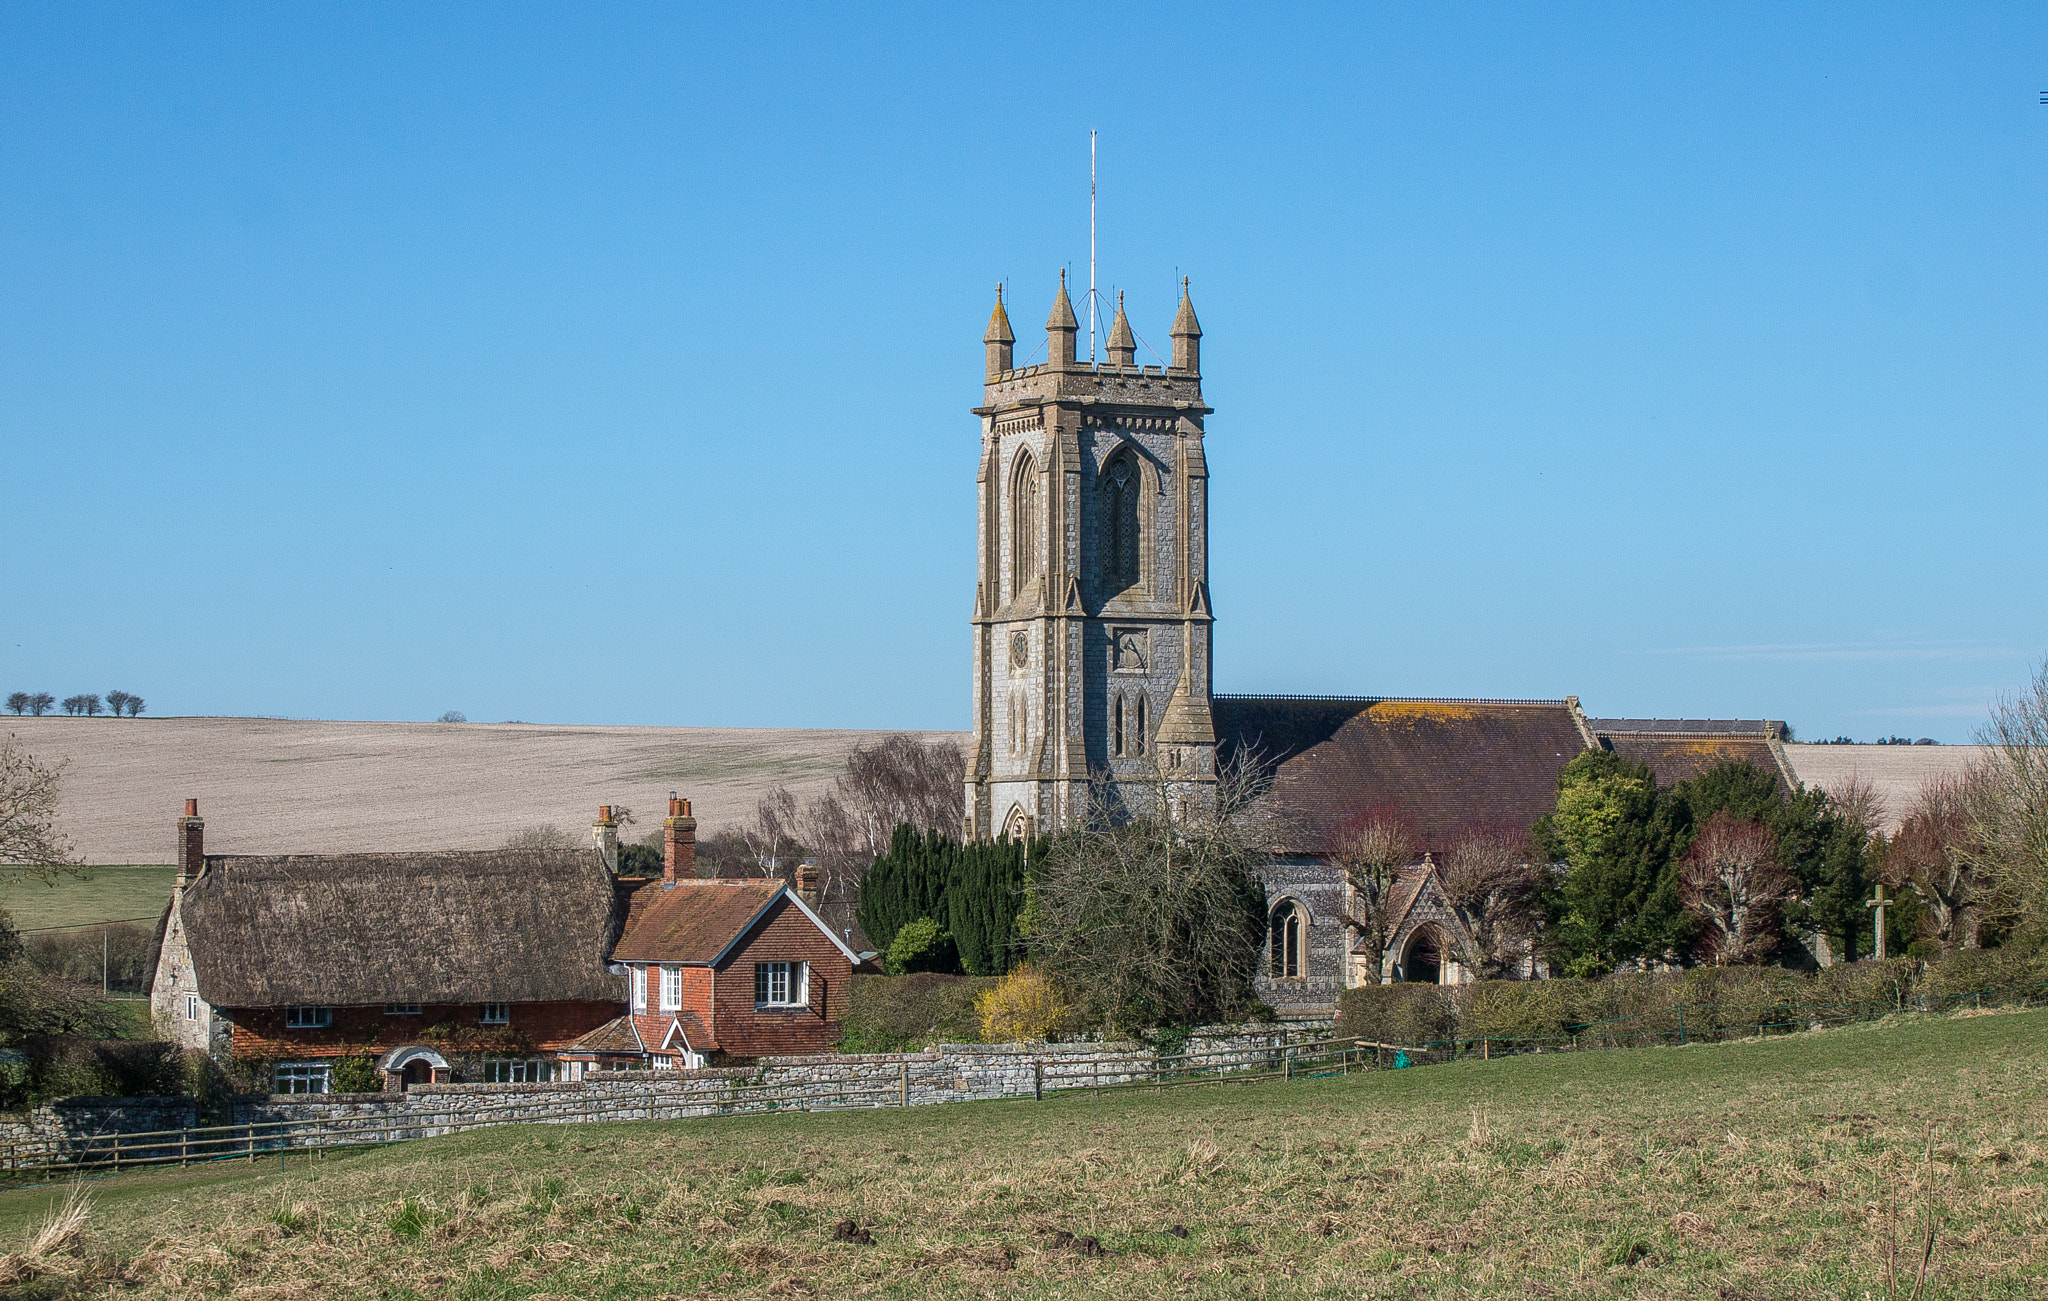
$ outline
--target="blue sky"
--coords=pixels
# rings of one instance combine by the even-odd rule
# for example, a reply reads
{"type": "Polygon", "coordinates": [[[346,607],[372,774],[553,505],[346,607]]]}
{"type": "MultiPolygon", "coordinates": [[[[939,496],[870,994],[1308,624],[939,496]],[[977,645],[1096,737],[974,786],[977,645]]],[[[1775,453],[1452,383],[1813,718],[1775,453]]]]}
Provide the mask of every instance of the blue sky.
{"type": "Polygon", "coordinates": [[[984,7],[8,6],[0,23],[0,573],[0,689],[135,690],[166,713],[739,725],[965,727],[981,332],[999,278],[1028,351],[1064,264],[1086,281],[1087,131],[1101,131],[1101,284],[1126,291],[1137,332],[1163,350],[1176,275],[1189,274],[1205,331],[1219,691],[1580,697],[1593,714],[1785,717],[1805,735],[1969,737],[1987,702],[2048,652],[2048,453],[2042,401],[2048,314],[2048,8],[1940,6],[984,7]]]}

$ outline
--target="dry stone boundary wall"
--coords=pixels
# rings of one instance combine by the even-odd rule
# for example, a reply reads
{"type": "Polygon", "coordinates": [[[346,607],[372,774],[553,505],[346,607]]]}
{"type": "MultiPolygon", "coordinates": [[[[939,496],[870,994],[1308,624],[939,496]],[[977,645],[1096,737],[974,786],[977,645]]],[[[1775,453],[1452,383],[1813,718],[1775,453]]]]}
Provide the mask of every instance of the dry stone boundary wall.
{"type": "MultiPolygon", "coordinates": [[[[1133,1084],[1155,1079],[1160,1070],[1235,1073],[1275,1069],[1288,1050],[1321,1041],[1326,1033],[1223,1026],[1195,1032],[1171,1054],[1144,1044],[941,1045],[922,1053],[761,1058],[753,1067],[674,1071],[605,1072],[576,1082],[492,1085],[427,1085],[399,1093],[243,1096],[232,1099],[230,1125],[280,1126],[275,1140],[253,1134],[252,1145],[265,1147],[345,1143],[353,1133],[368,1141],[427,1137],[495,1124],[674,1119],[764,1111],[931,1104],[1034,1096],[1035,1091],[1133,1084]]],[[[17,1165],[33,1157],[58,1157],[92,1137],[186,1129],[198,1123],[196,1104],[191,1100],[78,1098],[39,1108],[24,1120],[0,1121],[0,1144],[19,1144],[17,1165]]]]}

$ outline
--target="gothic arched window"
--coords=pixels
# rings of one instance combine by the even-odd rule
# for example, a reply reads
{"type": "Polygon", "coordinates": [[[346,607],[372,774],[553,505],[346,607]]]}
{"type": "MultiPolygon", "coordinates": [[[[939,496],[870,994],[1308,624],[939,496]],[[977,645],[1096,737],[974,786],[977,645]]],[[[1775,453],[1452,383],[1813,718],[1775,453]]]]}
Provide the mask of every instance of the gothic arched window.
{"type": "Polygon", "coordinates": [[[1288,978],[1301,976],[1301,953],[1304,918],[1301,908],[1292,900],[1283,900],[1271,913],[1269,942],[1270,954],[1270,975],[1275,978],[1288,978]]]}
{"type": "Polygon", "coordinates": [[[1140,491],[1142,480],[1135,458],[1127,450],[1113,457],[1104,470],[1101,489],[1103,513],[1103,572],[1107,592],[1113,595],[1136,585],[1140,575],[1140,491]]]}
{"type": "Polygon", "coordinates": [[[1114,756],[1121,757],[1125,754],[1124,698],[1120,694],[1113,697],[1111,707],[1111,727],[1112,751],[1114,756]]]}
{"type": "Polygon", "coordinates": [[[1135,756],[1143,756],[1146,751],[1147,730],[1145,697],[1141,694],[1134,699],[1132,714],[1132,733],[1129,751],[1135,756]]]}
{"type": "Polygon", "coordinates": [[[1023,594],[1037,575],[1038,495],[1038,476],[1033,455],[1027,448],[1019,453],[1013,469],[1010,494],[1011,595],[1013,599],[1023,594]]]}

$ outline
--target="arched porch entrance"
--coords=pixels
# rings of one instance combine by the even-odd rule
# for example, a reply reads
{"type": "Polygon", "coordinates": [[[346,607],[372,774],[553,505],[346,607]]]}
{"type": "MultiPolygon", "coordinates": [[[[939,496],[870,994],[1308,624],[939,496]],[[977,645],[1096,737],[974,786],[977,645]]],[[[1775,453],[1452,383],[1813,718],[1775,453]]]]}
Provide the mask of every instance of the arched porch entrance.
{"type": "Polygon", "coordinates": [[[390,1050],[378,1064],[378,1069],[401,1090],[420,1084],[447,1082],[450,1077],[449,1063],[435,1050],[423,1045],[407,1045],[390,1050]]]}
{"type": "Polygon", "coordinates": [[[1444,972],[1444,954],[1441,934],[1432,926],[1422,926],[1411,936],[1399,966],[1400,980],[1410,983],[1441,984],[1444,972]]]}

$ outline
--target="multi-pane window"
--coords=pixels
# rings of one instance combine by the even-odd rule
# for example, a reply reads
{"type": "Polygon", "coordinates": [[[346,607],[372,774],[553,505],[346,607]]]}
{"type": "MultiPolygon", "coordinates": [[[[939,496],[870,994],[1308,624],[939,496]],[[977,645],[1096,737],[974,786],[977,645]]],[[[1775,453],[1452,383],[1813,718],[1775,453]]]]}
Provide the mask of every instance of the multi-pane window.
{"type": "Polygon", "coordinates": [[[681,1007],[681,969],[677,966],[662,966],[660,970],[660,1009],[665,1012],[679,1011],[681,1007]]]}
{"type": "Polygon", "coordinates": [[[552,1078],[551,1064],[541,1059],[493,1058],[482,1062],[483,1083],[518,1083],[545,1082],[552,1078]]]}
{"type": "Polygon", "coordinates": [[[324,1063],[281,1063],[274,1070],[274,1092],[281,1094],[323,1094],[331,1091],[331,1065],[324,1063]]]}
{"type": "Polygon", "coordinates": [[[1105,470],[1102,481],[1103,527],[1102,571],[1109,594],[1119,593],[1137,584],[1140,574],[1139,504],[1140,496],[1140,477],[1132,457],[1127,453],[1117,456],[1105,470]]]}
{"type": "Polygon", "coordinates": [[[388,1016],[421,1016],[421,1003],[390,1003],[385,1005],[384,1014],[388,1016]]]}
{"type": "Polygon", "coordinates": [[[510,1003],[486,1003],[481,1005],[480,1024],[508,1024],[510,1019],[510,1003]]]}
{"type": "Polygon", "coordinates": [[[293,1029],[326,1028],[332,1024],[332,1007],[321,1005],[303,1005],[290,1007],[287,1012],[287,1027],[293,1029]]]}
{"type": "Polygon", "coordinates": [[[1036,542],[1038,534],[1038,476],[1033,456],[1028,449],[1020,452],[1013,468],[1011,491],[1011,594],[1013,598],[1023,595],[1037,575],[1036,562],[1036,542]]]}
{"type": "Polygon", "coordinates": [[[762,1006],[802,1006],[808,1004],[807,978],[807,962],[765,962],[755,964],[755,1002],[762,1006]]]}
{"type": "Polygon", "coordinates": [[[186,994],[185,999],[185,1019],[196,1022],[199,1018],[198,1010],[199,1006],[199,1000],[196,994],[186,994]]]}
{"type": "Polygon", "coordinates": [[[648,1004],[646,985],[646,968],[637,965],[630,968],[628,979],[630,990],[631,1009],[635,1013],[646,1013],[648,1004]]]}

